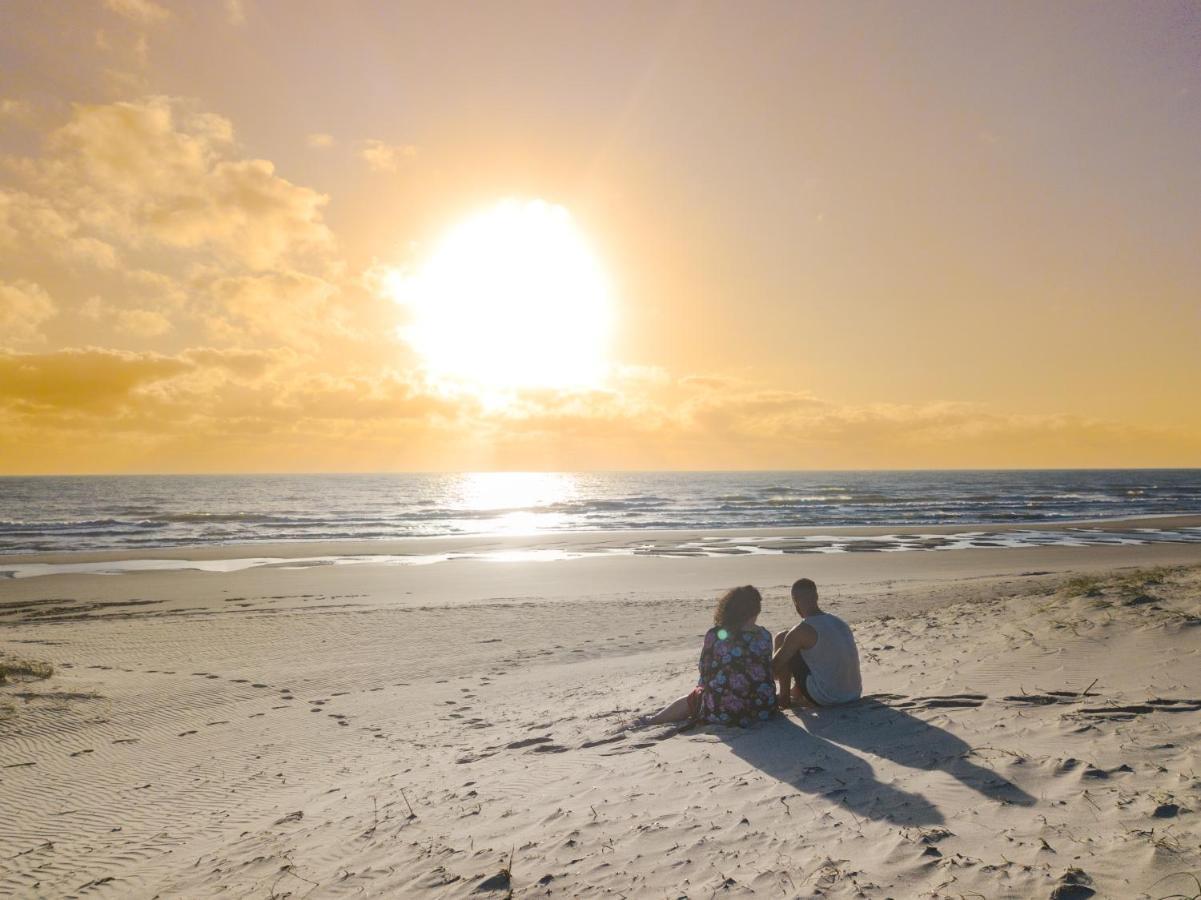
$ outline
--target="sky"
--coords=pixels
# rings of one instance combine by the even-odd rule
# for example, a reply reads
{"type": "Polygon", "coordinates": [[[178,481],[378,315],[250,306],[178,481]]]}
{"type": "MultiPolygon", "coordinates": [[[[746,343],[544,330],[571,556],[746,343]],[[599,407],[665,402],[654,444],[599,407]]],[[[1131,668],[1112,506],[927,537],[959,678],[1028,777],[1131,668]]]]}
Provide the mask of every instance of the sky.
{"type": "Polygon", "coordinates": [[[1081,467],[1201,466],[1201,7],[1188,3],[429,3],[292,0],[13,0],[0,5],[0,473],[1081,467]],[[446,251],[465,225],[512,206],[554,213],[487,232],[467,250],[446,251]],[[565,223],[599,275],[568,267],[548,223],[565,223]],[[555,374],[582,354],[603,358],[603,373],[583,380],[555,374]],[[421,340],[422,314],[441,303],[440,356],[421,340]],[[608,305],[604,327],[577,300],[602,288],[608,305]],[[544,373],[535,383],[515,378],[517,360],[544,373]],[[457,275],[430,289],[435,261],[457,275]]]}

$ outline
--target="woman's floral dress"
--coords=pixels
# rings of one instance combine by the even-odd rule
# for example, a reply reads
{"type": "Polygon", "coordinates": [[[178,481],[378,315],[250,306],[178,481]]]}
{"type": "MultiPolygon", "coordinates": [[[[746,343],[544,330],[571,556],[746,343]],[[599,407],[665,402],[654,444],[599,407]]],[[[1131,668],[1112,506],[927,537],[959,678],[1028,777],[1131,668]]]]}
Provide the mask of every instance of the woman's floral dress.
{"type": "Polygon", "coordinates": [[[713,724],[728,724],[747,727],[757,721],[769,719],[775,713],[777,694],[771,671],[773,644],[770,632],[760,625],[748,630],[734,631],[719,627],[711,628],[706,634],[699,664],[700,676],[698,684],[701,693],[697,721],[713,724]]]}

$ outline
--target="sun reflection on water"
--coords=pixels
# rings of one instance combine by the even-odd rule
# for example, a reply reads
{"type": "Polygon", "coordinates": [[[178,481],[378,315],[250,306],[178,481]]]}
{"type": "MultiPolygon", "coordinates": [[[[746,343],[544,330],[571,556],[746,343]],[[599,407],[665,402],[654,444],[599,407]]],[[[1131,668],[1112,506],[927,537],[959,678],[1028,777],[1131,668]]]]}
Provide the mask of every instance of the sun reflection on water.
{"type": "Polygon", "coordinates": [[[491,521],[491,529],[503,533],[532,533],[540,530],[561,527],[566,521],[566,516],[557,505],[579,499],[579,488],[574,477],[563,473],[512,472],[485,472],[462,474],[456,487],[458,506],[470,515],[495,513],[496,518],[491,521]]]}

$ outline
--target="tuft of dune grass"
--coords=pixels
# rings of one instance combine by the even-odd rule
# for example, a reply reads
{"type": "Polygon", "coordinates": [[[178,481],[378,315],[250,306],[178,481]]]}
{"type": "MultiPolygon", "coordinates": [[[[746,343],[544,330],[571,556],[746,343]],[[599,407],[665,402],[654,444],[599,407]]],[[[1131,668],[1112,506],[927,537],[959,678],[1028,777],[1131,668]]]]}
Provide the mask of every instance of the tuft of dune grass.
{"type": "Polygon", "coordinates": [[[1070,596],[1098,596],[1107,589],[1126,592],[1143,590],[1151,586],[1164,584],[1166,579],[1177,570],[1168,567],[1137,569],[1121,574],[1081,575],[1070,578],[1061,584],[1061,589],[1070,596]]]}
{"type": "Polygon", "coordinates": [[[0,658],[0,684],[6,684],[13,680],[45,679],[50,677],[54,671],[53,666],[48,662],[8,657],[10,658],[0,658]]]}

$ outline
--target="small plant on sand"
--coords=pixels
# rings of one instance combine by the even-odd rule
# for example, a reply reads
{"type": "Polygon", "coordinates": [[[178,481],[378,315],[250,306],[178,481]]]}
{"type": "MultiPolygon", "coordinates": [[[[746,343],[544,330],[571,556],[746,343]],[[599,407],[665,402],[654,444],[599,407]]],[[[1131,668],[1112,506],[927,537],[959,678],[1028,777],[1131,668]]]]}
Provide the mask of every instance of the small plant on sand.
{"type": "Polygon", "coordinates": [[[1103,579],[1097,576],[1081,575],[1069,579],[1063,583],[1062,590],[1070,596],[1077,596],[1096,597],[1101,595],[1102,591],[1103,579]]]}
{"type": "Polygon", "coordinates": [[[1099,597],[1107,590],[1113,590],[1123,593],[1142,591],[1152,586],[1163,585],[1174,570],[1167,567],[1136,569],[1116,575],[1078,575],[1068,579],[1062,583],[1061,590],[1069,596],[1099,597]]]}
{"type": "Polygon", "coordinates": [[[0,685],[16,680],[48,679],[52,674],[54,670],[52,665],[47,662],[7,657],[1,657],[0,662],[0,685]]]}

